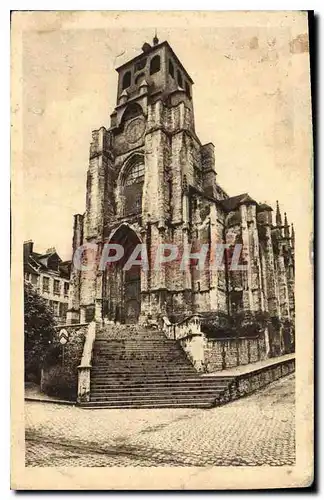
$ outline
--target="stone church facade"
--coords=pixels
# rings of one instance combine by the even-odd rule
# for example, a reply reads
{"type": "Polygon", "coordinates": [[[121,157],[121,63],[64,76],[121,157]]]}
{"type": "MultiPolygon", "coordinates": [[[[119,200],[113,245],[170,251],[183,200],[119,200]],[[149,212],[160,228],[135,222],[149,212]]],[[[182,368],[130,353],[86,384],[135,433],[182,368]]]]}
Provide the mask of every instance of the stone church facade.
{"type": "Polygon", "coordinates": [[[72,265],[68,313],[67,317],[70,324],[86,323],[95,320],[102,323],[144,323],[179,314],[186,318],[193,314],[222,313],[230,316],[242,312],[266,312],[272,317],[292,322],[294,318],[294,227],[288,225],[286,214],[282,219],[278,203],[273,221],[272,208],[255,200],[247,193],[230,196],[218,184],[213,143],[202,144],[196,132],[192,91],[193,81],[167,42],[160,43],[155,36],[152,45],[145,43],[140,54],[118,68],[117,104],[112,113],[109,128],[102,127],[92,132],[87,177],[85,213],[74,215],[73,252],[87,244],[96,244],[100,254],[106,242],[122,245],[125,250],[124,258],[113,266],[101,270],[98,263],[90,270],[83,271],[72,265]],[[205,266],[200,270],[194,263],[182,269],[177,258],[156,270],[151,264],[147,270],[138,265],[125,271],[122,265],[138,243],[146,246],[149,263],[153,263],[159,245],[168,244],[176,245],[180,253],[186,248],[191,248],[192,253],[198,252],[202,245],[207,245],[208,251],[205,266]],[[218,244],[226,244],[230,250],[241,244],[240,264],[245,266],[243,270],[231,270],[227,252],[220,266],[212,266],[211,255],[218,244]]]}

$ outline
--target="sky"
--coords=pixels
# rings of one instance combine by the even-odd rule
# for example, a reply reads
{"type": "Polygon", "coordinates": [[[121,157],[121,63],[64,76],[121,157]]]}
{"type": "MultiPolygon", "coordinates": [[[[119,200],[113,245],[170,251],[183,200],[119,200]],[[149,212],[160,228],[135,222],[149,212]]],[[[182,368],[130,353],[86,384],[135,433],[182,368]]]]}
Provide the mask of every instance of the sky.
{"type": "Polygon", "coordinates": [[[287,212],[289,222],[294,222],[296,233],[303,230],[302,222],[305,211],[311,210],[311,151],[312,145],[309,92],[309,59],[307,43],[307,21],[301,14],[277,13],[219,13],[214,16],[207,13],[154,13],[83,13],[68,12],[47,14],[46,19],[30,17],[22,36],[22,92],[24,240],[33,239],[36,252],[54,246],[63,259],[71,259],[73,214],[85,211],[86,177],[92,130],[109,126],[110,116],[116,104],[117,74],[114,68],[139,54],[144,41],[151,42],[156,28],[160,42],[167,40],[194,81],[193,94],[196,131],[202,143],[212,142],[215,147],[217,182],[232,196],[247,192],[257,201],[265,202],[274,207],[278,198],[283,212],[287,212]]]}

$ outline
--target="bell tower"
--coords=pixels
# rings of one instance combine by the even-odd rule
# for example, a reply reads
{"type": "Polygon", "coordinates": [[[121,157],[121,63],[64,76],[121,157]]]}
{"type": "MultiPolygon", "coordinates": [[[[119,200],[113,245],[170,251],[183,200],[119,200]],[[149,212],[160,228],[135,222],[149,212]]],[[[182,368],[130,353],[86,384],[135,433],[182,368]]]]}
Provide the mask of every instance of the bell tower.
{"type": "MultiPolygon", "coordinates": [[[[93,132],[87,181],[86,211],[83,217],[82,234],[84,243],[89,242],[102,246],[117,234],[122,239],[127,233],[130,240],[139,241],[146,246],[150,261],[150,270],[140,272],[140,284],[133,287],[141,291],[138,298],[132,298],[134,304],[138,300],[139,318],[162,316],[175,307],[188,313],[192,312],[192,277],[189,270],[182,270],[177,266],[155,270],[153,265],[158,246],[164,243],[172,243],[183,249],[191,239],[190,202],[189,192],[192,188],[204,191],[210,196],[216,196],[216,173],[214,167],[214,153],[212,144],[202,145],[195,132],[192,92],[193,81],[167,41],[160,43],[156,35],[152,44],[144,43],[140,54],[116,69],[118,77],[116,105],[110,117],[110,126],[93,132]],[[128,226],[124,233],[120,228],[128,226]],[[130,234],[130,230],[135,232],[134,238],[130,234]]],[[[105,274],[95,270],[85,278],[77,277],[79,298],[73,300],[74,314],[79,305],[82,320],[95,314],[96,319],[127,320],[127,307],[116,313],[117,304],[125,303],[123,277],[113,278],[113,285],[105,274]],[[111,291],[118,281],[120,288],[112,298],[111,291]],[[83,311],[91,311],[88,315],[83,311]]]]}
{"type": "Polygon", "coordinates": [[[153,46],[146,42],[142,45],[142,53],[116,69],[118,73],[117,98],[116,107],[111,116],[111,127],[119,127],[126,107],[131,103],[136,103],[140,105],[145,113],[147,109],[147,105],[161,99],[169,105],[179,102],[184,102],[192,111],[192,89],[193,81],[173,51],[167,41],[160,43],[156,35],[153,40],[153,46]]]}

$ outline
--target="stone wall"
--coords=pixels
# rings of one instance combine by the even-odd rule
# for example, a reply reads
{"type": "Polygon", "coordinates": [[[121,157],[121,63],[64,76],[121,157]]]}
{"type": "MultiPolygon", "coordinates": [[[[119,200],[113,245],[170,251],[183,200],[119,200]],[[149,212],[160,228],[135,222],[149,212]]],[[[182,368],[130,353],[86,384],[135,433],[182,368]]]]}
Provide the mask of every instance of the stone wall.
{"type": "Polygon", "coordinates": [[[277,363],[237,376],[227,390],[226,390],[218,396],[215,401],[215,405],[220,405],[250,394],[281,378],[295,372],[295,358],[281,359],[279,357],[277,363]]]}
{"type": "Polygon", "coordinates": [[[204,361],[207,372],[213,372],[222,370],[259,361],[265,359],[266,355],[265,342],[263,338],[259,337],[257,338],[218,339],[206,339],[204,353],[204,361]]]}

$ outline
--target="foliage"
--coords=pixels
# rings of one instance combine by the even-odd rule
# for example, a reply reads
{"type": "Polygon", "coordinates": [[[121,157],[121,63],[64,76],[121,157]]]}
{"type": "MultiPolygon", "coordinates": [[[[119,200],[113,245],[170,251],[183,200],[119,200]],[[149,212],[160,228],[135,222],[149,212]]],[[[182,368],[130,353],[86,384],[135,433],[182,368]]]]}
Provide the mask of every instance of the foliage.
{"type": "Polygon", "coordinates": [[[226,338],[249,337],[259,336],[270,321],[270,317],[268,313],[263,311],[254,312],[250,311],[241,311],[232,315],[228,315],[222,312],[214,312],[202,313],[202,330],[209,338],[226,338]]]}
{"type": "Polygon", "coordinates": [[[233,337],[233,332],[230,327],[230,319],[228,315],[220,311],[212,311],[208,312],[201,313],[202,317],[201,324],[201,330],[207,337],[212,338],[222,338],[233,337]]]}
{"type": "Polygon", "coordinates": [[[44,367],[42,382],[42,390],[47,394],[51,396],[56,396],[64,399],[75,400],[77,396],[77,387],[78,367],[80,363],[82,355],[85,338],[85,332],[86,328],[81,327],[71,331],[67,343],[64,347],[64,362],[63,359],[63,346],[57,342],[52,344],[48,350],[44,359],[43,367],[44,367]]]}
{"type": "Polygon", "coordinates": [[[53,339],[55,332],[54,328],[55,322],[53,315],[46,302],[38,293],[36,289],[29,283],[25,283],[24,288],[24,344],[25,366],[25,376],[33,375],[38,381],[40,376],[40,369],[44,359],[47,350],[53,339]]]}

